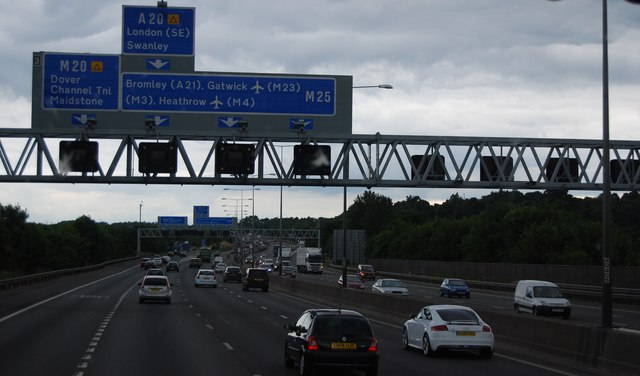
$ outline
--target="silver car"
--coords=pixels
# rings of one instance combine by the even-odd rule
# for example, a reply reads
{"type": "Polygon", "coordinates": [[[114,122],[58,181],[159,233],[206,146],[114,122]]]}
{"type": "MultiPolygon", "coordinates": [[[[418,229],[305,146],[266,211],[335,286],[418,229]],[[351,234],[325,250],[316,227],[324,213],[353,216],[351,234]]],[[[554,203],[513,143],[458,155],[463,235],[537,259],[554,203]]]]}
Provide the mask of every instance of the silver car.
{"type": "Polygon", "coordinates": [[[139,303],[149,300],[158,300],[163,301],[170,305],[172,293],[171,290],[171,284],[166,276],[152,275],[150,276],[145,276],[139,284],[140,285],[139,292],[139,303]]]}
{"type": "Polygon", "coordinates": [[[372,287],[372,291],[375,292],[385,294],[401,295],[406,296],[410,294],[406,286],[399,279],[382,278],[375,281],[372,287]]]}

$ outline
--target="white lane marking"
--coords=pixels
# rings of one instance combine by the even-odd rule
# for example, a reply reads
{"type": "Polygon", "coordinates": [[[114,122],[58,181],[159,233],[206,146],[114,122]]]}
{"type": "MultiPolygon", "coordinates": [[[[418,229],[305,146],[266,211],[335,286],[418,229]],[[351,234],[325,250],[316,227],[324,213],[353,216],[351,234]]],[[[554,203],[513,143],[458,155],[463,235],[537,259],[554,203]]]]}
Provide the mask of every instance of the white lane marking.
{"type": "Polygon", "coordinates": [[[533,367],[542,369],[562,375],[569,376],[579,376],[579,375],[572,373],[563,371],[553,368],[545,366],[531,362],[519,359],[504,355],[500,354],[494,353],[494,356],[502,357],[503,358],[516,362],[528,365],[533,367]]]}
{"type": "Polygon", "coordinates": [[[213,326],[209,324],[204,325],[210,330],[213,330],[213,326]]]}
{"type": "Polygon", "coordinates": [[[222,315],[218,315],[220,319],[226,323],[226,324],[230,326],[230,322],[223,317],[222,315]]]}
{"type": "Polygon", "coordinates": [[[284,319],[288,319],[288,317],[284,315],[280,315],[280,317],[284,319]]]}
{"type": "Polygon", "coordinates": [[[203,316],[199,313],[195,313],[196,316],[201,317],[203,316]]]}
{"type": "Polygon", "coordinates": [[[268,308],[264,306],[259,307],[264,310],[268,310],[268,308]]]}
{"type": "Polygon", "coordinates": [[[233,348],[229,343],[225,342],[223,343],[225,347],[229,350],[233,350],[233,348]]]}
{"type": "Polygon", "coordinates": [[[137,265],[128,269],[126,269],[120,272],[80,286],[59,294],[24,308],[6,316],[0,318],[0,323],[5,321],[11,318],[19,315],[41,305],[49,302],[59,298],[75,291],[102,281],[116,276],[137,268],[137,265]]]}
{"type": "Polygon", "coordinates": [[[492,306],[492,308],[502,310],[506,309],[504,307],[496,306],[492,306]]]}

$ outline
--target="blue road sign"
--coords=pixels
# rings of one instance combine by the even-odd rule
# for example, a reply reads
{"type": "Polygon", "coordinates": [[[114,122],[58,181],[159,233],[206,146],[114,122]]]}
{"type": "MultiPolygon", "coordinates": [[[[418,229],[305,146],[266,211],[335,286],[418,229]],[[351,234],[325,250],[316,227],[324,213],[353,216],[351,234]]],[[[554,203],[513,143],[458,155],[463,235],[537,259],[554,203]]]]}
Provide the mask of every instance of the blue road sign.
{"type": "Polygon", "coordinates": [[[209,226],[218,226],[223,225],[227,226],[229,225],[233,225],[233,218],[229,217],[209,217],[207,218],[195,218],[194,225],[209,226]]]}
{"type": "Polygon", "coordinates": [[[194,206],[193,208],[194,214],[194,218],[205,218],[209,217],[209,206],[194,206]]]}
{"type": "Polygon", "coordinates": [[[164,226],[187,226],[188,224],[188,217],[184,216],[158,216],[158,224],[164,226]]]}
{"type": "Polygon", "coordinates": [[[336,115],[336,80],[331,77],[305,76],[250,75],[188,74],[132,73],[122,73],[122,109],[136,111],[181,112],[222,113],[236,113],[282,115],[332,116],[336,115]]]}
{"type": "Polygon", "coordinates": [[[120,57],[116,55],[67,54],[54,54],[44,53],[43,85],[43,109],[80,109],[103,110],[118,110],[118,104],[120,57]]]}
{"type": "Polygon", "coordinates": [[[136,6],[123,6],[122,54],[168,55],[185,55],[190,56],[194,55],[195,8],[165,7],[167,8],[136,6]]]}

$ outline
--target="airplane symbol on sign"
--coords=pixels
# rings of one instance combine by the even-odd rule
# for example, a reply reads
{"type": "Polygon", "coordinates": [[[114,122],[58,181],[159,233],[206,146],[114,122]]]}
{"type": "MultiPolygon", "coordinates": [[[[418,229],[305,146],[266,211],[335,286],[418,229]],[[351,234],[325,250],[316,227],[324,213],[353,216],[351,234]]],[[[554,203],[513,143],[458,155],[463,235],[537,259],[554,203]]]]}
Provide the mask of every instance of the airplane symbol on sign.
{"type": "Polygon", "coordinates": [[[255,94],[260,94],[260,91],[265,89],[260,85],[258,80],[256,80],[256,84],[250,88],[253,90],[255,90],[255,94]]]}
{"type": "Polygon", "coordinates": [[[217,94],[215,98],[210,104],[214,105],[214,109],[217,110],[219,109],[219,106],[223,104],[223,102],[219,100],[217,94]]]}

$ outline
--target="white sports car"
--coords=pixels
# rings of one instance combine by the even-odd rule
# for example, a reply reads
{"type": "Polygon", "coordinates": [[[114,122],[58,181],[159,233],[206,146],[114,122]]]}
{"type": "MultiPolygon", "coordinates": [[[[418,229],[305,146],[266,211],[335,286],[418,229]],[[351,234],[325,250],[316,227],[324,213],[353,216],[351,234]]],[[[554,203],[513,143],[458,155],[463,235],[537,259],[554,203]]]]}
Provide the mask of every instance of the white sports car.
{"type": "Polygon", "coordinates": [[[402,342],[405,349],[412,347],[421,349],[425,356],[430,356],[435,352],[443,350],[479,352],[483,358],[489,358],[493,355],[494,343],[494,337],[491,327],[482,320],[475,311],[468,307],[456,305],[432,305],[423,307],[417,314],[411,314],[411,319],[404,323],[402,337],[402,342]]]}

